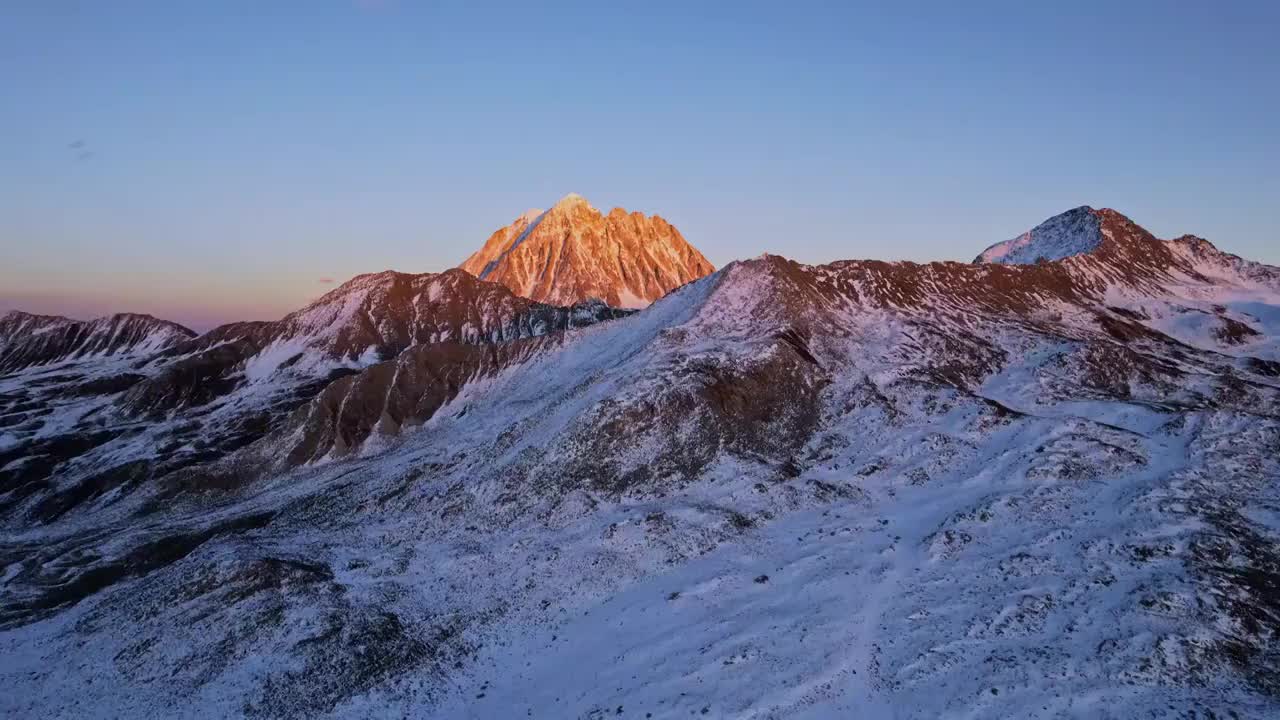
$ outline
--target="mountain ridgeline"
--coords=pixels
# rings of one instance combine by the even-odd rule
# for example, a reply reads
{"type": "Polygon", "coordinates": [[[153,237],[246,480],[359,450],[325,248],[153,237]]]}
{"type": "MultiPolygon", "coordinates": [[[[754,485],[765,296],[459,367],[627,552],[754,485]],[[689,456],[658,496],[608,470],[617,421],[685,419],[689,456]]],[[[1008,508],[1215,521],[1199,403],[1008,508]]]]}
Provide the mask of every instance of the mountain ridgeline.
{"type": "Polygon", "coordinates": [[[19,311],[12,311],[0,318],[0,372],[10,372],[33,366],[73,360],[80,360],[160,351],[195,336],[194,332],[175,323],[157,319],[148,315],[123,313],[86,322],[55,316],[36,315],[19,311]]]}

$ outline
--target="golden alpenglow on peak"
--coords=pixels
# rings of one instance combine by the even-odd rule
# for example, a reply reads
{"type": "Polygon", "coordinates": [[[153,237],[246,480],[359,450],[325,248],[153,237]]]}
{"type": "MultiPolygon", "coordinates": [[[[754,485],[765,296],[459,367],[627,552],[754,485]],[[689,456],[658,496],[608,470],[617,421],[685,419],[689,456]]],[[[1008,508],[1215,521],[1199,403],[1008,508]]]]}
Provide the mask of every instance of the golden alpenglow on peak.
{"type": "Polygon", "coordinates": [[[552,304],[565,305],[597,298],[615,307],[643,308],[675,288],[711,273],[715,267],[664,218],[617,209],[604,215],[578,193],[568,193],[546,211],[530,211],[491,235],[481,249],[459,266],[479,278],[504,285],[518,295],[552,304]]]}

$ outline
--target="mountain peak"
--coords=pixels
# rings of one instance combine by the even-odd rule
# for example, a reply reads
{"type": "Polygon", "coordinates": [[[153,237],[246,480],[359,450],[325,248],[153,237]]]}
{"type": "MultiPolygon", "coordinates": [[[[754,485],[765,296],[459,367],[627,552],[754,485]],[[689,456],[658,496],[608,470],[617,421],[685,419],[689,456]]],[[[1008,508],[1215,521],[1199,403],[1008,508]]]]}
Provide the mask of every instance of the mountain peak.
{"type": "Polygon", "coordinates": [[[555,305],[570,305],[596,298],[616,307],[637,308],[645,306],[679,286],[713,272],[713,266],[664,219],[616,208],[604,216],[577,193],[569,193],[544,213],[523,215],[510,225],[493,233],[482,248],[468,258],[460,267],[480,279],[500,283],[518,295],[555,305]]]}
{"type": "Polygon", "coordinates": [[[1102,243],[1103,237],[1100,218],[1101,212],[1089,206],[1079,206],[1048,219],[1031,229],[1012,239],[991,245],[975,259],[974,263],[1030,264],[1041,261],[1052,261],[1092,251],[1102,243]]]}
{"type": "Polygon", "coordinates": [[[594,209],[586,199],[578,193],[570,192],[557,201],[552,209],[558,209],[580,207],[585,207],[594,209]]]}

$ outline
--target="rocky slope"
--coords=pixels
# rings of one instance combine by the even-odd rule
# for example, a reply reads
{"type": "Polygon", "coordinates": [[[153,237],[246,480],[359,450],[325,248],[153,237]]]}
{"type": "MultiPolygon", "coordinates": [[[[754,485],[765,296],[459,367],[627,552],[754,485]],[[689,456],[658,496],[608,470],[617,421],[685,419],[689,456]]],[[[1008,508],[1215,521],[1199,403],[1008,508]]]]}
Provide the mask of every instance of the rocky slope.
{"type": "Polygon", "coordinates": [[[194,332],[177,324],[141,314],[119,314],[90,321],[79,321],[57,316],[45,316],[13,311],[0,318],[0,374],[28,367],[89,358],[146,354],[163,350],[195,336],[194,332]]]}
{"type": "Polygon", "coordinates": [[[1058,260],[1017,264],[839,262],[811,267],[773,256],[738,262],[671,292],[641,312],[603,323],[494,344],[419,344],[334,382],[253,444],[46,525],[11,529],[0,541],[0,639],[5,713],[287,717],[630,717],[1274,717],[1280,710],[1280,554],[1280,344],[1280,270],[1226,254],[1197,237],[1160,241],[1115,211],[1099,210],[1093,246],[1058,260]]]}
{"type": "MultiPolygon", "coordinates": [[[[500,285],[479,281],[459,269],[437,274],[381,273],[356,277],[305,308],[274,322],[233,323],[201,335],[164,343],[149,341],[134,344],[132,354],[89,352],[96,345],[80,344],[85,351],[50,369],[39,366],[0,376],[0,512],[15,521],[49,522],[96,502],[113,502],[149,481],[189,466],[220,460],[290,421],[291,412],[339,379],[418,347],[491,345],[563,331],[627,314],[595,302],[559,308],[516,296],[500,285]]],[[[345,404],[332,422],[348,424],[362,403],[345,404]]]]}
{"type": "Polygon", "coordinates": [[[603,215],[580,196],[571,193],[546,211],[531,210],[510,225],[495,232],[476,253],[470,256],[460,267],[480,279],[501,283],[518,295],[553,304],[566,305],[595,298],[615,307],[642,308],[675,288],[712,272],[714,268],[673,226],[657,215],[650,217],[616,208],[603,215]]]}
{"type": "Polygon", "coordinates": [[[585,325],[626,314],[598,303],[581,303],[568,307],[551,306],[515,295],[501,285],[479,281],[461,270],[450,270],[442,273],[408,274],[391,271],[355,277],[308,306],[272,323],[236,323],[220,327],[190,342],[170,348],[159,360],[166,370],[132,392],[122,403],[134,412],[168,411],[205,399],[199,393],[229,381],[234,388],[263,383],[279,385],[282,377],[309,378],[347,373],[396,356],[410,347],[445,342],[470,344],[497,343],[585,325]],[[214,370],[217,383],[202,376],[209,372],[201,369],[195,382],[183,382],[193,377],[189,364],[214,370]]]}
{"type": "Polygon", "coordinates": [[[1053,217],[1013,239],[994,244],[985,250],[976,258],[975,262],[1014,264],[1027,264],[1043,261],[1052,261],[1090,252],[1103,242],[1099,213],[1090,207],[1082,206],[1053,217]]]}

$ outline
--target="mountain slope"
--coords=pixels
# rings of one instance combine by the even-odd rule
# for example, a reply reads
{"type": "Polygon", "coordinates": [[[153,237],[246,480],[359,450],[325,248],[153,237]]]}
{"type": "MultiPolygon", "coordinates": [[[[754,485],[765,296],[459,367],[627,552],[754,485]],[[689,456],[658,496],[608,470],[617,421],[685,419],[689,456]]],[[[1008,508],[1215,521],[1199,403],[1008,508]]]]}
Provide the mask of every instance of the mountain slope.
{"type": "Polygon", "coordinates": [[[627,212],[617,207],[604,216],[579,195],[570,194],[546,211],[529,211],[509,226],[494,233],[479,250],[459,266],[476,277],[505,285],[518,295],[549,303],[564,305],[595,298],[615,307],[642,308],[674,288],[710,273],[715,268],[662,217],[627,212]]]}
{"type": "Polygon", "coordinates": [[[459,269],[440,273],[408,274],[391,271],[359,276],[334,289],[316,301],[278,321],[266,323],[235,323],[217,328],[194,340],[166,351],[164,361],[176,372],[163,373],[153,378],[161,387],[142,386],[124,401],[135,412],[169,410],[190,401],[180,376],[189,376],[187,368],[168,361],[181,356],[184,362],[214,365],[222,380],[234,379],[234,387],[257,384],[279,385],[282,378],[311,378],[353,371],[394,357],[410,347],[449,341],[471,344],[503,342],[594,322],[623,314],[597,304],[584,303],[571,307],[557,307],[518,297],[500,285],[477,280],[459,269]]]}
{"type": "Polygon", "coordinates": [[[90,321],[77,321],[62,317],[35,315],[18,311],[13,311],[0,318],[0,374],[28,367],[91,357],[132,355],[158,352],[195,336],[194,332],[175,323],[140,314],[119,314],[90,321]]]}
{"type": "Polygon", "coordinates": [[[975,262],[1014,264],[1028,264],[1040,261],[1053,261],[1088,252],[1096,248],[1103,241],[1097,212],[1085,205],[1053,217],[1014,239],[994,244],[986,249],[976,258],[975,262]]]}
{"type": "Polygon", "coordinates": [[[774,255],[732,264],[616,321],[491,346],[423,345],[357,371],[297,410],[290,424],[200,473],[176,474],[58,525],[10,532],[0,545],[3,582],[4,713],[27,715],[91,707],[104,715],[303,717],[608,717],[1136,717],[1203,716],[1274,717],[1280,709],[1279,587],[1280,427],[1280,291],[1275,268],[1236,259],[1197,239],[1159,240],[1114,211],[1098,211],[1102,244],[1062,260],[1026,265],[847,261],[809,267],[774,255]],[[257,464],[299,450],[301,465],[257,464]]]}
{"type": "MultiPolygon", "coordinates": [[[[86,355],[79,362],[0,375],[0,514],[30,522],[49,522],[100,502],[114,502],[139,486],[186,467],[219,460],[256,441],[288,421],[291,413],[337,380],[416,348],[446,345],[468,347],[531,338],[628,314],[595,302],[559,308],[516,296],[500,285],[479,281],[459,269],[442,273],[414,275],[390,272],[356,277],[305,308],[274,322],[235,323],[164,345],[138,344],[136,355],[86,355]]],[[[361,403],[351,403],[341,421],[355,414],[361,403]]]]}

